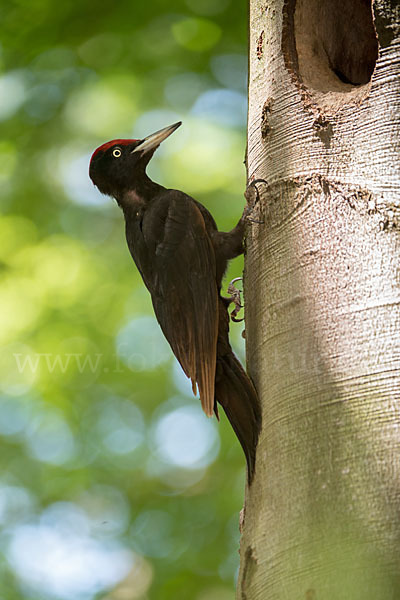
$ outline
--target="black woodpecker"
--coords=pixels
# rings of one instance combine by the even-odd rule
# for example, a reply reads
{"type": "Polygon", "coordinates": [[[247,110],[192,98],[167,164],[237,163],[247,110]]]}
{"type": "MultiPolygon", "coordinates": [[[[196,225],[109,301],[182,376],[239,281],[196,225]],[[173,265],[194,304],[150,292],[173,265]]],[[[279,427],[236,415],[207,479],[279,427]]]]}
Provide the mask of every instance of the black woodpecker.
{"type": "Polygon", "coordinates": [[[157,147],[180,126],[179,122],[141,139],[116,139],[99,146],[91,157],[89,173],[91,179],[100,192],[114,198],[122,209],[125,218],[127,243],[133,259],[151,296],[156,317],[164,334],[187,377],[191,379],[194,394],[198,388],[203,411],[209,416],[218,415],[218,403],[222,406],[243,448],[247,462],[249,484],[254,472],[256,447],[261,423],[261,413],[255,388],[233,352],[229,342],[229,316],[228,309],[231,299],[221,296],[221,282],[229,260],[243,253],[243,243],[246,209],[238,223],[230,232],[219,232],[211,213],[201,204],[181,191],[165,188],[150,179],[146,173],[146,168],[157,147]]]}

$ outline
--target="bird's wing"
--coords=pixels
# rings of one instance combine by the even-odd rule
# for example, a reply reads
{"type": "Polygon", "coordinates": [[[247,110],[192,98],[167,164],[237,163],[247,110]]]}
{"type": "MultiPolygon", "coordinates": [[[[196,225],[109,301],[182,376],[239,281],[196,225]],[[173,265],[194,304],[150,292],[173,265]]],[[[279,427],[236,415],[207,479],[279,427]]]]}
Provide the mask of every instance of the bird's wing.
{"type": "Polygon", "coordinates": [[[216,281],[216,270],[214,249],[201,212],[192,199],[182,193],[169,191],[162,199],[149,209],[143,222],[143,237],[153,246],[154,266],[149,287],[157,319],[174,353],[186,374],[192,381],[193,392],[198,387],[203,410],[209,416],[213,415],[218,325],[218,293],[216,281]]]}

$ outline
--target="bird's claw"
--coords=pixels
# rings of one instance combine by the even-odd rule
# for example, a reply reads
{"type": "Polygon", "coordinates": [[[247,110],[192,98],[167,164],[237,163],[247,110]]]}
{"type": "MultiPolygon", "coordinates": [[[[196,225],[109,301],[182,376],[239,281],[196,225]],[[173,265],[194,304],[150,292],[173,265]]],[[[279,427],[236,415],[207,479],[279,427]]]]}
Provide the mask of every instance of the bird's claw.
{"type": "Polygon", "coordinates": [[[252,216],[255,210],[257,203],[259,206],[260,200],[260,194],[256,184],[260,183],[264,183],[268,188],[268,183],[263,179],[255,179],[249,183],[246,190],[244,194],[247,202],[243,214],[243,218],[253,223],[262,224],[265,222],[262,220],[254,219],[252,216]]]}
{"type": "Polygon", "coordinates": [[[230,300],[234,303],[235,308],[230,314],[231,320],[234,322],[240,322],[244,320],[244,318],[236,318],[236,316],[243,307],[241,300],[241,294],[242,290],[240,290],[234,285],[236,281],[242,280],[242,277],[235,278],[229,283],[227,291],[230,296],[230,300]]]}

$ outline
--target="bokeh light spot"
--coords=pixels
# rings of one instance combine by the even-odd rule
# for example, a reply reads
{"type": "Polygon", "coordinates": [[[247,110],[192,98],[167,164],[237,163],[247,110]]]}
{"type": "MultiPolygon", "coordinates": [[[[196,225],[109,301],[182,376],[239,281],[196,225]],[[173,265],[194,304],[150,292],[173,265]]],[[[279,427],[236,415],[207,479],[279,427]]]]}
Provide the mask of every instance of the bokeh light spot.
{"type": "Polygon", "coordinates": [[[185,151],[178,151],[167,161],[160,161],[160,169],[163,175],[163,185],[185,190],[195,197],[199,194],[210,192],[223,188],[225,193],[231,189],[234,194],[245,185],[245,171],[237,168],[237,154],[243,151],[241,134],[232,129],[203,119],[193,116],[185,120],[185,128],[188,138],[185,145],[185,151]]]}
{"type": "Polygon", "coordinates": [[[4,120],[12,116],[19,108],[25,99],[25,76],[23,72],[13,71],[15,72],[10,72],[0,78],[0,120],[4,120]]]}
{"type": "Polygon", "coordinates": [[[32,415],[34,408],[28,398],[19,398],[4,395],[0,397],[0,435],[11,436],[21,432],[27,425],[32,415]]]}
{"type": "Polygon", "coordinates": [[[67,195],[74,203],[88,207],[93,207],[97,209],[103,207],[107,208],[111,205],[112,199],[101,194],[91,181],[88,173],[91,154],[79,154],[63,150],[60,154],[59,167],[59,178],[67,195]]]}
{"type": "Polygon", "coordinates": [[[247,100],[245,95],[233,90],[209,90],[202,94],[195,103],[192,109],[192,113],[197,116],[201,117],[214,122],[219,125],[230,126],[245,126],[247,115],[247,100]]]}
{"type": "Polygon", "coordinates": [[[129,129],[137,111],[134,99],[134,93],[130,94],[112,81],[104,80],[91,84],[72,95],[67,103],[65,115],[70,127],[75,131],[83,130],[100,138],[104,142],[119,136],[119,132],[123,132],[129,129]]]}
{"type": "Polygon", "coordinates": [[[132,566],[133,556],[129,551],[114,543],[102,544],[81,532],[60,530],[53,525],[29,524],[16,527],[12,535],[8,551],[8,559],[13,569],[31,591],[37,594],[52,594],[57,598],[71,600],[82,597],[89,598],[104,589],[115,584],[127,575],[132,566]]]}
{"type": "Polygon", "coordinates": [[[172,32],[177,42],[188,50],[200,52],[210,49],[217,43],[221,35],[221,31],[220,27],[210,20],[199,18],[187,18],[179,21],[172,26],[172,32]]]}
{"type": "Polygon", "coordinates": [[[172,374],[171,372],[173,382],[179,392],[184,395],[190,398],[193,398],[193,393],[191,381],[186,375],[183,370],[181,366],[176,358],[174,358],[172,369],[172,374]]]}
{"type": "Polygon", "coordinates": [[[57,414],[48,412],[37,415],[28,428],[26,432],[26,442],[29,450],[34,457],[41,461],[57,465],[61,465],[71,459],[75,452],[74,438],[66,422],[57,414]]]}
{"type": "Polygon", "coordinates": [[[132,320],[119,331],[116,340],[116,349],[123,362],[133,371],[151,370],[161,365],[170,360],[172,352],[169,345],[166,341],[155,318],[148,316],[143,316],[132,320]]]}
{"type": "Polygon", "coordinates": [[[22,487],[11,485],[6,485],[0,484],[0,522],[3,526],[8,527],[23,520],[26,520],[33,509],[34,501],[28,490],[22,487]]]}
{"type": "Polygon", "coordinates": [[[83,535],[88,535],[90,530],[89,521],[87,516],[84,510],[72,502],[60,501],[49,505],[42,513],[40,517],[40,525],[52,528],[61,534],[69,534],[73,533],[83,535]]]}
{"type": "Polygon", "coordinates": [[[13,276],[7,273],[2,282],[0,294],[0,342],[5,343],[7,342],[20,332],[32,326],[40,315],[42,308],[40,296],[42,292],[38,287],[33,280],[27,277],[22,277],[17,274],[13,276]]]}
{"type": "Polygon", "coordinates": [[[117,455],[127,454],[134,451],[143,441],[145,428],[143,416],[139,408],[131,402],[127,400],[111,397],[103,406],[96,425],[103,444],[107,450],[117,455]]]}
{"type": "MultiPolygon", "coordinates": [[[[133,137],[140,139],[160,129],[179,121],[182,118],[180,114],[171,110],[161,109],[158,110],[146,111],[136,120],[132,132],[133,137]]],[[[176,145],[178,142],[178,149],[182,144],[182,128],[173,133],[173,138],[174,144],[172,144],[176,152],[176,145]]],[[[157,150],[157,156],[165,154],[169,154],[173,152],[170,143],[164,143],[157,150]]]]}
{"type": "Polygon", "coordinates": [[[166,83],[164,93],[167,100],[172,106],[178,110],[188,110],[201,94],[209,88],[211,87],[211,82],[207,77],[191,72],[186,72],[175,75],[169,78],[166,83]]]}
{"type": "Polygon", "coordinates": [[[222,54],[211,57],[211,68],[214,75],[219,82],[226,87],[235,89],[246,92],[247,86],[247,80],[248,58],[245,54],[222,54]]]}
{"type": "Polygon", "coordinates": [[[108,596],[104,596],[104,600],[143,600],[148,597],[146,593],[151,586],[154,575],[153,569],[151,563],[139,555],[135,555],[135,559],[132,568],[126,577],[116,586],[115,586],[108,596]]]}
{"type": "Polygon", "coordinates": [[[31,87],[24,108],[25,112],[32,118],[33,122],[43,122],[50,119],[63,100],[63,94],[60,86],[53,82],[50,82],[31,87]]]}
{"type": "Polygon", "coordinates": [[[198,405],[180,407],[160,417],[154,429],[153,440],[155,451],[159,458],[173,466],[189,469],[200,469],[212,463],[218,454],[219,448],[219,438],[213,421],[207,419],[198,405]]]}

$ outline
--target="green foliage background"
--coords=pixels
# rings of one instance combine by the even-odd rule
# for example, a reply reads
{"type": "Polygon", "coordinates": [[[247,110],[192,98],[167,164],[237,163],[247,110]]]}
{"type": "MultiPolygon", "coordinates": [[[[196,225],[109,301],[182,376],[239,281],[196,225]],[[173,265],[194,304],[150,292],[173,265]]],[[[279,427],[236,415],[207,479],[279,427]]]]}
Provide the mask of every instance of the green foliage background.
{"type": "MultiPolygon", "coordinates": [[[[141,137],[180,119],[184,125],[157,151],[149,172],[159,183],[186,191],[210,208],[221,230],[233,227],[243,207],[246,99],[247,3],[232,0],[102,1],[9,0],[1,4],[0,149],[1,218],[0,223],[0,311],[1,368],[0,441],[1,445],[0,512],[0,599],[125,599],[232,600],[238,561],[238,523],[245,481],[244,456],[223,415],[220,424],[206,419],[154,321],[150,300],[126,248],[122,215],[111,199],[100,196],[87,179],[89,154],[102,142],[119,137],[141,137]]],[[[232,338],[243,359],[242,326],[233,325],[232,338]]],[[[229,278],[242,274],[241,260],[230,267],[229,278]]]]}

